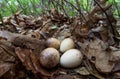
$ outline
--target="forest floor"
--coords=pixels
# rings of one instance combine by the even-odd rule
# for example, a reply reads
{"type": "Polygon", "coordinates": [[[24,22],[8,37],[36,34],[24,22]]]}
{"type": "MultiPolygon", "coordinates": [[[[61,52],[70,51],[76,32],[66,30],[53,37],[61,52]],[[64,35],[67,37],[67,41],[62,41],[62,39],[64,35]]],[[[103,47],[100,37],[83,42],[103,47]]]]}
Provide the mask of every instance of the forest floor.
{"type": "MultiPolygon", "coordinates": [[[[112,16],[110,12],[107,16],[106,14],[107,17],[101,15],[104,13],[101,9],[97,7],[97,8],[93,9],[91,13],[80,16],[76,15],[75,17],[67,17],[63,14],[55,9],[53,9],[48,13],[50,14],[40,14],[42,15],[36,17],[34,16],[27,16],[21,13],[23,11],[20,11],[13,15],[8,17],[4,17],[1,19],[0,26],[0,79],[120,79],[120,20],[116,20],[113,15],[112,16]],[[42,52],[47,48],[51,47],[56,48],[52,46],[47,45],[47,40],[50,38],[54,38],[60,41],[59,47],[55,49],[59,52],[59,58],[58,56],[59,61],[54,67],[50,67],[51,65],[52,64],[43,66],[42,62],[43,63],[48,62],[48,63],[55,62],[56,60],[51,56],[51,60],[47,60],[47,55],[45,60],[43,61],[39,60],[42,58],[41,53],[42,52]],[[70,67],[66,67],[61,64],[61,58],[66,52],[70,50],[71,49],[75,49],[79,50],[81,54],[81,58],[78,58],[79,62],[76,62],[77,58],[73,54],[69,54],[65,57],[64,61],[68,61],[65,64],[69,62],[71,62],[69,56],[71,56],[75,61],[71,63],[70,63],[71,67],[75,62],[79,63],[78,66],[69,68],[70,67]],[[68,48],[65,52],[61,51],[61,45],[62,43],[66,38],[70,38],[73,42],[73,47],[69,48],[72,44],[68,44],[71,43],[67,41],[65,44],[69,49],[68,48]],[[50,68],[45,68],[48,67],[50,68]]],[[[110,5],[103,8],[105,12],[109,9],[111,5],[110,5]]],[[[46,52],[51,54],[51,51],[46,52]]],[[[56,46],[56,42],[55,41],[55,46],[56,46]]],[[[54,41],[52,41],[53,45],[54,41]]],[[[63,46],[63,48],[67,48],[65,47],[63,46]]],[[[71,52],[74,53],[76,52],[71,52]]]]}

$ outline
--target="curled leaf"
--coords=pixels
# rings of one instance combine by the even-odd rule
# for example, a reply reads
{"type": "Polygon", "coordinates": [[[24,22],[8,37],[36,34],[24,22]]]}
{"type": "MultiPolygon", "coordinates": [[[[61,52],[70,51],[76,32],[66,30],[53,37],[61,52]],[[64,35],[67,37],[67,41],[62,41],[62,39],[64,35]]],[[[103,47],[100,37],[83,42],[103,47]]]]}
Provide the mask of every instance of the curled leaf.
{"type": "Polygon", "coordinates": [[[20,48],[16,48],[16,50],[15,50],[17,55],[22,62],[26,68],[26,69],[31,70],[32,70],[32,72],[36,74],[36,73],[42,76],[45,76],[50,77],[52,74],[43,68],[42,68],[38,59],[36,55],[29,49],[20,48]]]}

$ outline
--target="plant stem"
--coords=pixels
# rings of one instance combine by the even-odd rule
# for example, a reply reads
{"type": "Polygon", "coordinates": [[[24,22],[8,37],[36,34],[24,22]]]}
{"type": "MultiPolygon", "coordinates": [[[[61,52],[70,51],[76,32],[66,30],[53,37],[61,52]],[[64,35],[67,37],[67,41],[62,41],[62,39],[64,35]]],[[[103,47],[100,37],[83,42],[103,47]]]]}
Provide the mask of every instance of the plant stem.
{"type": "Polygon", "coordinates": [[[10,4],[9,2],[8,4],[8,0],[5,0],[6,2],[9,6],[12,13],[13,15],[15,13],[11,5],[10,4]]]}
{"type": "Polygon", "coordinates": [[[2,14],[0,12],[0,19],[2,23],[4,30],[6,27],[3,20],[2,14]]]}
{"type": "Polygon", "coordinates": [[[119,18],[120,17],[120,13],[116,2],[117,1],[113,0],[117,11],[118,13],[119,18]]]}

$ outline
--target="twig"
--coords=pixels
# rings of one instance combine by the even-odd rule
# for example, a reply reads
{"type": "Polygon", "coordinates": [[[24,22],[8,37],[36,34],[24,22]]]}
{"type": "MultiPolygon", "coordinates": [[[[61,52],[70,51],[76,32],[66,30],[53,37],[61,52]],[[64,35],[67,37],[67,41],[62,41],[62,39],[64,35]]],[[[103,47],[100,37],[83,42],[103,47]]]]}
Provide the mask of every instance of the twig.
{"type": "Polygon", "coordinates": [[[36,9],[34,0],[30,0],[30,1],[35,12],[34,11],[35,15],[37,13],[37,9],[36,9]]]}
{"type": "Polygon", "coordinates": [[[84,63],[89,72],[94,76],[99,79],[105,79],[105,78],[99,75],[97,74],[99,73],[95,72],[95,69],[94,71],[90,64],[89,60],[86,60],[86,63],[84,60],[84,63]]]}
{"type": "MultiPolygon", "coordinates": [[[[111,33],[116,36],[116,32],[117,32],[117,36],[120,36],[118,32],[117,31],[113,26],[107,13],[106,12],[96,0],[94,0],[95,2],[100,8],[104,13],[105,14],[110,25],[109,30],[109,31],[113,32],[111,33]]],[[[109,32],[109,33],[110,33],[111,32],[109,32]]],[[[110,35],[110,37],[111,37],[111,36],[110,35]]]]}
{"type": "Polygon", "coordinates": [[[71,3],[66,0],[64,0],[65,2],[69,4],[79,12],[79,15],[81,15],[85,21],[86,22],[87,22],[86,18],[84,16],[78,8],[76,7],[71,3]]]}
{"type": "Polygon", "coordinates": [[[76,40],[77,44],[79,50],[80,49],[82,53],[85,57],[86,58],[83,62],[87,69],[90,73],[92,75],[99,79],[105,79],[105,78],[98,74],[99,73],[95,70],[93,70],[93,68],[90,63],[90,61],[87,56],[86,53],[87,52],[83,49],[81,47],[76,40]]]}
{"type": "MultiPolygon", "coordinates": [[[[64,6],[59,3],[60,2],[54,1],[57,5],[61,6],[62,9],[67,17],[69,17],[64,8],[64,6]]],[[[62,3],[63,3],[63,2],[62,1],[62,3]]]]}
{"type": "Polygon", "coordinates": [[[26,14],[25,8],[22,6],[20,1],[18,0],[17,1],[20,7],[24,12],[26,14]]]}

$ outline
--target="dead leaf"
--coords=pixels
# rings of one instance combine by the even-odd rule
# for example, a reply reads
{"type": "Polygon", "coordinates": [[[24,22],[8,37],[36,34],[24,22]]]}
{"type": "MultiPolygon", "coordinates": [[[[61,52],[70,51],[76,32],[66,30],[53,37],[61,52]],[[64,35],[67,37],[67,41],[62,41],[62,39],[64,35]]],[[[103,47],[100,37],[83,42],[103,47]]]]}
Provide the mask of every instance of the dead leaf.
{"type": "Polygon", "coordinates": [[[116,63],[116,64],[113,69],[112,71],[115,72],[119,72],[120,70],[120,63],[116,63]]]}
{"type": "Polygon", "coordinates": [[[109,52],[103,52],[105,51],[102,52],[97,55],[97,57],[95,63],[95,65],[98,70],[99,71],[103,73],[110,73],[111,72],[115,65],[115,63],[111,63],[109,62],[110,54],[109,52]]]}
{"type": "Polygon", "coordinates": [[[56,79],[75,79],[70,75],[60,75],[55,78],[56,79]]]}
{"type": "Polygon", "coordinates": [[[101,52],[107,48],[107,44],[106,44],[101,40],[97,38],[95,38],[95,39],[90,41],[86,47],[86,51],[85,49],[86,53],[86,57],[87,55],[88,59],[92,60],[90,61],[94,63],[95,61],[98,57],[97,58],[98,54],[103,53],[101,52]]]}
{"type": "Polygon", "coordinates": [[[111,52],[111,55],[110,62],[115,63],[120,63],[120,50],[116,50],[116,51],[111,52]]]}
{"type": "Polygon", "coordinates": [[[90,75],[90,74],[86,67],[81,67],[76,69],[75,68],[75,72],[81,75],[90,75]]]}
{"type": "Polygon", "coordinates": [[[115,72],[114,75],[114,79],[120,79],[120,72],[115,72]]]}
{"type": "Polygon", "coordinates": [[[20,48],[16,48],[15,52],[16,52],[17,55],[22,62],[26,68],[26,69],[31,70],[33,70],[31,71],[35,74],[39,74],[41,76],[46,77],[50,77],[52,75],[51,72],[48,71],[41,67],[40,62],[35,54],[29,49],[20,48]]]}
{"type": "Polygon", "coordinates": [[[9,63],[0,63],[0,77],[10,70],[13,64],[9,63]]]}
{"type": "Polygon", "coordinates": [[[43,76],[47,76],[48,77],[52,76],[52,73],[44,69],[41,65],[39,60],[37,59],[39,58],[36,58],[35,54],[31,53],[31,57],[30,55],[34,68],[36,69],[37,73],[39,73],[43,76]]]}
{"type": "Polygon", "coordinates": [[[15,57],[14,59],[15,54],[14,51],[14,47],[11,45],[12,44],[5,40],[0,40],[0,76],[4,75],[4,74],[10,70],[14,64],[9,62],[15,62],[15,57]]]}

